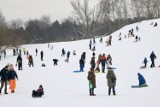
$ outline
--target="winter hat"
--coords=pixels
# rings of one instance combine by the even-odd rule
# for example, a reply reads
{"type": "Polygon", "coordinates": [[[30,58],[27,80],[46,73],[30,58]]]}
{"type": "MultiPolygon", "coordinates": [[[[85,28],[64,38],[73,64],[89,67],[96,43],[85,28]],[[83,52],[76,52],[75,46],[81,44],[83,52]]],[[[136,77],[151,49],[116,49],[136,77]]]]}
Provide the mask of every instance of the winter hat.
{"type": "Polygon", "coordinates": [[[8,65],[6,65],[5,68],[6,70],[8,67],[8,65]]]}
{"type": "Polygon", "coordinates": [[[140,73],[137,73],[137,75],[140,75],[140,73]]]}
{"type": "Polygon", "coordinates": [[[94,71],[94,69],[92,68],[89,69],[92,71],[94,71]]]}
{"type": "Polygon", "coordinates": [[[39,87],[42,88],[43,88],[41,84],[39,87]]]}

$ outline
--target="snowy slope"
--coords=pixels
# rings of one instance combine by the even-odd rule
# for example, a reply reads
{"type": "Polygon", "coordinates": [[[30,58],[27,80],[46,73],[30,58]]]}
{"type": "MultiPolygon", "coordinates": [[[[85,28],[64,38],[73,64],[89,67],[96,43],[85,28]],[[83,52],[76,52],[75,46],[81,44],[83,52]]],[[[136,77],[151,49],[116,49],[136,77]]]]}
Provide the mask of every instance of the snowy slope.
{"type": "MultiPolygon", "coordinates": [[[[33,57],[35,67],[28,67],[26,56],[23,55],[23,71],[18,71],[16,66],[15,69],[19,77],[19,81],[17,81],[17,86],[14,94],[10,93],[8,88],[9,95],[5,95],[3,90],[0,96],[0,107],[61,107],[122,107],[159,107],[159,90],[158,90],[160,86],[159,82],[160,68],[157,66],[160,65],[160,50],[159,46],[160,32],[160,19],[145,21],[126,26],[112,34],[113,39],[112,46],[106,46],[105,41],[107,37],[103,38],[103,43],[99,43],[99,38],[96,39],[96,60],[100,53],[111,54],[113,61],[113,66],[117,67],[114,71],[117,77],[116,96],[108,96],[108,90],[106,77],[106,73],[100,73],[96,74],[96,79],[97,87],[95,91],[96,96],[94,97],[89,96],[89,93],[87,76],[90,66],[89,62],[93,52],[89,50],[89,40],[83,40],[72,42],[50,43],[50,45],[53,45],[53,50],[48,49],[48,44],[43,44],[23,45],[22,48],[25,47],[33,57]],[[138,72],[142,73],[146,80],[149,87],[146,88],[134,89],[130,86],[138,84],[137,75],[138,72]],[[82,52],[86,52],[86,63],[84,68],[85,72],[81,73],[73,73],[74,70],[79,70],[79,59],[82,53],[82,52]],[[40,84],[42,84],[44,88],[45,94],[42,98],[32,98],[31,93],[33,89],[37,89],[40,84]],[[124,38],[124,35],[127,35],[129,30],[133,28],[136,35],[141,36],[141,41],[135,43],[135,38],[124,38]],[[154,51],[157,57],[155,64],[156,64],[156,68],[149,68],[151,62],[149,56],[152,51],[154,51]],[[66,50],[71,52],[69,63],[63,62],[67,57],[61,57],[61,49],[63,48],[66,50]],[[149,60],[148,69],[139,69],[142,63],[145,56],[149,60]],[[44,61],[42,62],[40,60],[40,53],[36,58],[35,53],[35,49],[37,48],[39,52],[42,50],[44,51],[44,61]],[[59,59],[58,66],[53,66],[53,58],[59,59]],[[152,27],[154,26],[149,24],[154,21],[158,22],[158,27],[152,27]],[[118,36],[121,31],[122,40],[118,42],[118,36]],[[76,50],[77,55],[75,56],[72,55],[73,50],[76,50]],[[42,63],[46,63],[46,67],[41,67],[42,63]],[[139,29],[138,33],[135,29],[137,25],[139,29]]],[[[7,58],[0,61],[0,68],[2,68],[8,63],[16,64],[16,56],[12,56],[12,50],[7,50],[7,58]]]]}

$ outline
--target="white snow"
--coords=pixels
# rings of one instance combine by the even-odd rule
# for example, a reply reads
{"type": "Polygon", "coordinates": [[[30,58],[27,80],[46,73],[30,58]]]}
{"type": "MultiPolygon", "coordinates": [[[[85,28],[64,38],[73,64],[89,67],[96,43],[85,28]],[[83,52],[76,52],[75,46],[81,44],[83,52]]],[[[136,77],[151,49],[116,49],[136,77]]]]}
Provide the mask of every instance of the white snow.
{"type": "MultiPolygon", "coordinates": [[[[106,46],[105,41],[106,37],[103,38],[103,43],[99,43],[99,38],[96,38],[96,60],[100,53],[111,54],[113,61],[113,66],[117,68],[114,71],[117,77],[116,96],[108,96],[108,90],[106,77],[106,73],[96,73],[96,81],[97,87],[95,91],[96,96],[89,96],[89,89],[87,77],[90,66],[89,62],[93,52],[89,50],[89,40],[81,40],[72,42],[50,43],[50,48],[53,44],[53,50],[48,49],[48,44],[40,44],[24,45],[20,47],[25,47],[33,57],[34,63],[34,67],[28,67],[28,61],[23,54],[23,70],[19,71],[16,66],[15,69],[19,77],[19,81],[17,81],[17,85],[15,93],[11,93],[8,86],[8,95],[5,95],[3,89],[0,98],[0,107],[157,107],[160,105],[159,101],[160,95],[159,96],[160,80],[160,68],[158,67],[160,64],[160,42],[159,44],[160,36],[160,19],[155,20],[143,21],[141,23],[137,23],[126,26],[112,34],[113,39],[112,42],[112,46],[106,46]],[[131,85],[138,85],[137,73],[140,72],[145,78],[149,87],[141,88],[131,88],[131,85]],[[84,71],[86,72],[76,73],[72,72],[75,70],[79,70],[79,60],[82,52],[86,52],[86,61],[84,71]],[[31,96],[32,90],[37,89],[40,84],[42,84],[44,88],[45,94],[40,98],[32,98],[31,96]],[[128,30],[132,29],[133,27],[135,35],[141,36],[141,41],[135,43],[135,38],[128,38],[124,39],[124,35],[128,35],[128,30]],[[63,62],[67,57],[61,57],[61,51],[63,47],[66,50],[71,52],[69,63],[63,62]],[[155,61],[156,68],[150,68],[151,62],[149,56],[152,51],[154,51],[157,57],[155,61]],[[40,52],[36,58],[35,53],[35,49],[37,48],[39,52],[42,50],[44,51],[44,62],[40,61],[40,52]],[[149,62],[146,69],[140,69],[144,57],[148,58],[149,62]],[[57,66],[53,66],[53,58],[57,58],[59,61],[57,66]],[[156,21],[158,23],[158,27],[152,27],[154,26],[149,24],[156,21]],[[121,31],[122,35],[122,40],[118,42],[118,36],[121,31]],[[74,49],[78,55],[74,56],[72,53],[74,49]],[[46,67],[41,67],[42,62],[46,64],[46,67]],[[136,31],[136,26],[140,27],[139,28],[139,32],[136,31]]],[[[7,54],[6,59],[2,58],[0,62],[0,66],[1,70],[7,63],[12,63],[15,65],[17,56],[12,56],[12,50],[7,50],[7,54]]],[[[100,67],[101,70],[101,64],[100,67]]]]}

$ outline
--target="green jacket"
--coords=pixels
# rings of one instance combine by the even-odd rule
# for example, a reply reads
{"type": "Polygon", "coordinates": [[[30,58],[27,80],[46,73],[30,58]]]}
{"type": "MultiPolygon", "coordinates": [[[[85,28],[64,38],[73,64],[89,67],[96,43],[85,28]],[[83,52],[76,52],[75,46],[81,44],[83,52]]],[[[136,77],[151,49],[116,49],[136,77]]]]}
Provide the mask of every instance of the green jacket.
{"type": "Polygon", "coordinates": [[[87,79],[89,80],[89,85],[91,83],[94,89],[95,87],[96,89],[96,77],[94,71],[90,71],[89,70],[87,79]]]}
{"type": "Polygon", "coordinates": [[[110,87],[116,86],[116,76],[113,71],[114,70],[109,69],[107,75],[106,76],[109,88],[110,87]]]}

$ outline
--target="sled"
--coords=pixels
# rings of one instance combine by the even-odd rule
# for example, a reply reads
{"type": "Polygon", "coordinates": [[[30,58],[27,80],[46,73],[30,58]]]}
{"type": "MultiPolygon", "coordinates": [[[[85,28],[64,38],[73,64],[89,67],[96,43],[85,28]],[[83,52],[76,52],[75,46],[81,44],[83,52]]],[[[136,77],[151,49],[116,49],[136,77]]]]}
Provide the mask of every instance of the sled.
{"type": "Polygon", "coordinates": [[[100,73],[100,71],[98,70],[93,71],[96,73],[100,73]]]}
{"type": "Polygon", "coordinates": [[[79,73],[84,71],[75,70],[76,71],[72,71],[75,73],[79,73]]]}
{"type": "Polygon", "coordinates": [[[107,67],[107,69],[117,69],[114,67],[107,67]]]}
{"type": "Polygon", "coordinates": [[[132,85],[131,88],[139,88],[148,87],[148,85],[146,84],[142,85],[132,85]]]}

